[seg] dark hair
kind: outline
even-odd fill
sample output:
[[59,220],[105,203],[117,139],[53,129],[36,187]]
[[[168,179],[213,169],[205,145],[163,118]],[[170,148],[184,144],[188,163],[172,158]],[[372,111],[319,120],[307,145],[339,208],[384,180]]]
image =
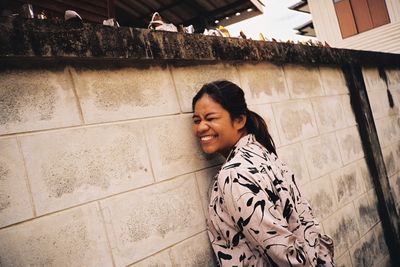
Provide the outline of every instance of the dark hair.
[[254,112],[248,109],[246,104],[243,90],[235,84],[226,80],[220,80],[205,84],[202,87],[193,98],[192,103],[193,112],[196,102],[205,94],[209,95],[213,100],[221,105],[230,115],[231,119],[237,118],[244,114],[247,118],[245,126],[247,132],[255,135],[257,141],[263,145],[270,153],[276,154],[276,150],[274,142],[270,134],[269,135],[267,124],[261,116]]

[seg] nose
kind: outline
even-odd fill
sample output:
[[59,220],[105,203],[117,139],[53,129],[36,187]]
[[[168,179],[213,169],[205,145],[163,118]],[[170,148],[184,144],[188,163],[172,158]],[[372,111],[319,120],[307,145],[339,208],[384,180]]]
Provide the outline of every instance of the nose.
[[201,133],[207,131],[209,128],[209,126],[207,122],[202,120],[201,122],[200,120],[200,123],[196,125],[196,131],[197,133]]

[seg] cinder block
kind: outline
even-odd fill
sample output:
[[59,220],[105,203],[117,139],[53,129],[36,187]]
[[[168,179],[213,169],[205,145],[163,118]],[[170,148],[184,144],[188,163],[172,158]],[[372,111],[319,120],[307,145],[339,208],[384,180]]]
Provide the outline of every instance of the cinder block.
[[195,236],[175,245],[170,248],[163,251],[155,254],[135,264],[129,265],[131,267],[142,267],[155,266],[160,267],[185,266],[191,267],[206,266],[210,267],[217,266],[210,243],[208,236],[206,232],[203,232]]
[[396,98],[395,100],[396,95],[392,94],[392,92],[391,91],[383,90],[372,90],[368,92],[368,97],[373,115],[374,119],[376,119],[387,116],[399,114],[399,107],[395,105],[391,106],[391,99],[397,102]]
[[147,69],[133,68],[128,68],[108,70],[72,70],[74,80],[82,107],[84,118],[86,123],[96,123],[147,117],[169,114],[179,113],[179,105],[177,99],[171,74],[167,68],[156,67],[152,67]]
[[369,198],[367,193],[365,193],[353,201],[355,202],[354,203],[358,219],[359,224],[360,234],[362,236],[365,234],[375,225],[376,221],[376,207],[375,207],[370,203]]
[[353,266],[377,266],[378,260],[376,256],[377,256],[377,241],[373,231],[371,231],[364,236],[351,248],[350,252],[352,256],[352,260]]
[[21,136],[21,144],[32,189],[33,197],[38,214],[42,214],[62,209],[148,184],[154,181],[152,176],[142,129],[142,123],[128,123],[66,130],[55,132]]
[[387,148],[382,149],[382,152],[385,165],[388,177],[394,175],[397,171],[397,165],[398,163],[396,161],[395,153],[391,147],[387,147]]
[[239,65],[238,68],[242,85],[244,89],[251,93],[249,101],[255,104],[267,103],[276,102],[284,100],[289,99],[289,93],[287,88],[286,88],[284,75],[283,72],[282,67],[268,63],[259,63],[254,65],[250,64]]
[[129,265],[127,266],[130,267],[150,267],[148,266],[155,267],[171,267],[173,266],[170,258],[170,249],[165,249],[167,250],[162,251],[151,256],[145,259],[140,261],[140,262]]
[[214,267],[218,266],[215,260],[214,253],[211,247],[207,232],[202,232],[202,233],[180,243],[171,248],[171,259],[174,267],[175,266],[195,267],[202,266]]
[[116,266],[125,266],[151,255],[166,248],[195,234],[205,230],[205,221],[202,210],[202,206],[194,175],[186,175],[169,181],[161,183],[103,200],[101,204],[105,218],[108,233]]
[[398,132],[397,121],[397,116],[389,116],[391,117],[386,117],[380,118],[375,120],[375,125],[377,130],[379,141],[381,145],[382,148],[384,148],[391,145],[400,138],[400,132]]
[[0,135],[5,134],[46,129],[53,128],[63,127],[81,124],[79,112],[76,99],[73,92],[73,86],[69,77],[68,70],[63,71],[25,70],[0,72],[0,111]]
[[332,189],[332,185],[329,174],[309,183],[303,190],[303,194],[309,202],[312,208],[314,214],[318,219],[320,221],[324,220],[328,216],[335,212],[337,208],[337,203],[335,195]]
[[295,174],[296,182],[299,186],[305,184],[310,181],[310,176],[308,172],[307,165],[305,159],[305,155],[301,143],[296,143],[294,144],[279,148],[277,152],[280,159],[286,163],[293,172]]
[[400,89],[400,69],[385,69],[388,80],[389,89],[393,90],[398,89]]
[[352,126],[354,127],[347,128],[336,132],[340,149],[340,153],[342,158],[343,164],[347,164],[359,159],[363,158],[364,154],[360,137],[357,126]]
[[331,236],[335,243],[335,254],[340,255],[355,244],[360,237],[358,225],[356,216],[354,211],[354,207],[353,203],[351,203],[337,211],[332,215],[326,218],[323,223],[324,229],[327,234]]
[[333,186],[337,202],[339,207],[343,206],[358,196],[365,192],[365,188],[362,179],[357,163],[353,163],[341,169],[335,171],[331,174]]
[[[238,72],[234,65],[215,64],[217,65],[201,65],[182,67],[178,67],[172,68],[172,75],[178,94],[182,112],[192,112],[192,99],[195,95],[205,83],[209,83],[218,80],[225,79],[235,83],[239,86],[241,86]],[[246,99],[248,99],[251,94],[249,91],[245,91]]]
[[308,140],[303,143],[304,152],[307,165],[311,179],[315,179],[328,173],[339,168],[342,164],[340,159],[340,155],[336,139],[335,134],[331,133],[333,134],[322,135],[318,137]]
[[320,133],[323,133],[333,131],[333,130],[343,128],[347,126],[346,118],[344,116],[342,104],[342,96],[330,96],[328,97],[320,97],[312,99],[312,104],[315,114],[316,120],[318,127]]
[[197,139],[192,132],[192,120],[191,115],[183,115],[159,118],[146,121],[146,135],[148,147],[150,154],[154,175],[158,181],[202,169],[211,166],[216,165],[223,162],[222,158],[215,155],[208,155],[203,153]]
[[373,90],[386,90],[387,88],[386,82],[380,77],[379,73],[378,68],[373,67],[369,67],[367,68],[363,68],[362,71],[365,84],[366,88],[368,91]]
[[58,213],[11,227],[0,230],[0,254],[2,266],[89,266],[113,266],[111,255],[110,251],[108,247],[105,233],[99,209],[96,204],[91,204],[85,206]]
[[350,95],[343,95],[341,96],[342,100],[342,104],[344,117],[346,121],[348,126],[353,126],[357,124],[355,116],[355,114],[351,105]]
[[15,138],[7,138],[3,139],[0,139],[0,215],[0,228],[5,226],[31,218],[34,216],[27,184],[24,162],[19,150],[17,142]]
[[278,131],[280,138],[281,144],[284,145],[296,142],[297,141],[302,140],[318,135],[318,131],[314,115],[310,101],[306,100],[301,100],[299,101],[295,101],[285,102],[277,104],[273,104],[273,110],[275,115]]
[[348,94],[349,92],[348,88],[346,84],[345,78],[342,71],[339,67],[320,66],[319,68],[321,77],[322,84],[326,95]]
[[216,177],[214,177],[218,174],[220,167],[221,166],[216,166],[218,167],[214,167],[203,170],[200,171],[195,173],[196,178],[199,189],[200,195],[202,202],[203,210],[205,215],[208,216],[210,199],[211,188],[213,185],[216,179]]
[[373,188],[374,188],[373,179],[373,178],[368,168],[365,158],[364,158],[358,161],[358,167],[360,170],[361,177],[362,177],[364,182],[365,188],[367,191]]
[[269,133],[270,133],[271,137],[272,137],[276,147],[279,147],[281,143],[279,137],[274,114],[273,115],[272,105],[268,104],[264,104],[262,105],[258,105],[250,106],[249,109],[255,112],[261,116],[265,121],[267,125]]
[[321,85],[318,68],[313,67],[309,66],[293,65],[285,65],[283,68],[289,91],[291,98],[306,98],[316,96],[321,96],[325,94]]
[[334,261],[336,267],[352,267],[350,254],[349,253],[347,250],[344,254],[338,256],[335,251]]

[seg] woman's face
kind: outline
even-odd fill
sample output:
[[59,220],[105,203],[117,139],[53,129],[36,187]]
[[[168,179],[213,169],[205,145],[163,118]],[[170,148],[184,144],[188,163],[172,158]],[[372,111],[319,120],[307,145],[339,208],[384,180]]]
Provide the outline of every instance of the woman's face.
[[218,103],[213,100],[208,94],[204,94],[195,104],[193,118],[193,125],[192,127],[194,135],[198,138],[204,152],[208,154],[217,152],[227,157],[231,149],[243,135],[242,131],[239,131],[244,127],[246,120],[245,116],[231,120],[229,113]]

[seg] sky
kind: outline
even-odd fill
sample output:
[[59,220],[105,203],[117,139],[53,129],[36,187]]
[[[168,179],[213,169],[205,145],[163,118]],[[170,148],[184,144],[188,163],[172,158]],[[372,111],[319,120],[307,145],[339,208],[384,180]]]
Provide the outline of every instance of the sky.
[[311,19],[311,15],[306,13],[289,10],[288,7],[298,2],[298,0],[265,0],[264,14],[230,25],[226,27],[233,38],[239,36],[239,32],[242,30],[249,39],[249,37],[255,40],[259,40],[259,33],[262,33],[265,37],[269,39],[273,38],[284,41],[290,40],[299,41],[309,40],[311,37],[305,36],[297,35],[295,30],[292,28],[302,25]]

